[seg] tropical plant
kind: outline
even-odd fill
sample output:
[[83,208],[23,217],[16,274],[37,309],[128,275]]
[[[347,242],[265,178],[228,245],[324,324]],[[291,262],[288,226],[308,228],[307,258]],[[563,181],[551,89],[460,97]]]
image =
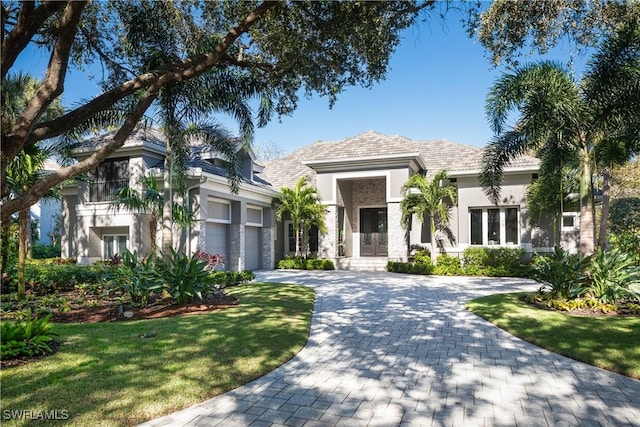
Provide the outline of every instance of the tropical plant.
[[[638,116],[637,111],[640,104],[640,87],[638,83],[638,61],[640,38],[637,21],[632,20],[614,35],[603,41],[589,63],[588,68],[581,82],[576,82],[564,67],[556,63],[545,61],[516,68],[514,72],[505,74],[496,81],[488,93],[486,110],[495,135],[484,153],[481,181],[491,199],[495,202],[499,199],[503,168],[513,159],[532,150],[549,149],[555,147],[574,150],[579,158],[580,184],[580,252],[584,257],[594,252],[595,232],[592,175],[592,158],[594,147],[604,143],[610,134],[630,150],[637,145]],[[520,113],[513,126],[507,126],[515,111]]]
[[173,297],[178,304],[185,304],[194,301],[196,297],[202,299],[203,292],[209,290],[213,284],[211,276],[207,268],[208,264],[206,260],[200,259],[197,255],[189,256],[181,252],[177,252],[171,248],[170,256],[157,259],[155,272],[157,276],[161,281],[165,290]]
[[[128,186],[118,189],[114,192],[114,197],[110,204],[110,208],[116,210],[127,209],[134,212],[144,213],[150,215],[149,224],[149,233],[151,244],[151,248],[150,255],[154,255],[157,250],[157,230],[161,219],[164,202],[164,195],[158,184],[154,175],[146,175],[139,178],[139,183],[142,187],[141,192]],[[183,206],[174,204],[172,214],[172,221],[184,226],[193,223],[194,219],[193,213],[187,208]]]
[[138,306],[146,306],[152,293],[159,290],[163,289],[163,285],[162,281],[155,272],[156,264],[156,258],[151,255],[139,261],[137,251],[131,252],[127,250],[121,256],[122,265],[114,269],[114,273],[109,276],[110,280],[110,288],[118,290],[129,296],[132,304]]
[[615,303],[624,298],[630,297],[640,299],[640,267],[634,257],[617,249],[606,252],[599,249],[591,259],[591,263],[588,274],[590,281],[587,292],[604,303]]
[[437,258],[437,262],[433,270],[433,275],[454,276],[459,276],[464,274],[460,258],[456,256],[452,256],[447,254],[439,254]]
[[327,230],[324,217],[326,208],[319,201],[317,190],[315,188],[308,185],[308,177],[303,175],[296,183],[295,188],[282,187],[280,191],[281,195],[273,201],[276,206],[276,215],[278,220],[282,220],[285,215],[289,215],[293,225],[295,240],[295,257],[301,256],[301,246],[302,236],[309,231],[312,226],[317,226],[319,232],[326,233]]
[[621,198],[613,200],[610,211],[609,222],[610,230],[612,234],[612,244],[624,251],[635,256],[640,264],[640,197],[631,197],[627,198]]
[[[49,152],[35,145],[29,145],[20,150],[8,165],[6,170],[6,174],[3,180],[13,197],[18,197],[29,190],[43,175],[44,164],[49,156]],[[27,75],[20,74],[11,76],[2,82],[2,124],[4,129],[5,123],[12,123],[18,120],[21,111],[25,109],[30,98],[34,96],[40,83],[37,79]],[[19,232],[18,263],[18,297],[23,298],[25,294],[25,263],[30,251],[30,204],[20,209],[18,214]],[[41,121],[53,119],[64,112],[59,100],[49,105],[42,115]],[[41,199],[60,199],[61,195],[58,190],[51,188],[42,195]],[[2,240],[7,241],[10,221],[2,221]],[[3,245],[2,262],[3,273],[6,268],[6,245]]]
[[0,330],[0,358],[5,359],[15,358],[24,356],[29,357],[51,353],[53,349],[51,346],[55,340],[57,335],[53,330],[53,326],[50,321],[52,314],[39,318],[32,317],[29,311],[25,320],[13,321],[3,321]]
[[436,263],[437,254],[436,231],[444,232],[451,243],[455,241],[453,233],[449,228],[451,206],[457,204],[457,192],[455,187],[444,184],[449,175],[443,170],[436,173],[432,180],[421,174],[413,174],[402,187],[403,200],[400,205],[402,212],[402,225],[405,230],[410,230],[413,214],[421,223],[428,218],[429,223],[431,248],[430,249],[432,265]]
[[572,254],[559,247],[555,247],[553,254],[536,256],[532,263],[533,273],[533,278],[542,284],[540,291],[548,292],[552,297],[567,299],[573,298],[582,294],[586,291],[584,284],[586,278],[585,271],[590,262],[590,257],[581,258],[579,254]]

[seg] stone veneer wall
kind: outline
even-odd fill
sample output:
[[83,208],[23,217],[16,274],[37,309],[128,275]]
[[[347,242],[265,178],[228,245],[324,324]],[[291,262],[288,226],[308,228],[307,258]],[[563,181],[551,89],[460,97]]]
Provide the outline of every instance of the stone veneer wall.
[[355,180],[352,184],[352,202],[353,210],[351,215],[353,232],[359,232],[359,210],[361,206],[382,206],[386,205],[386,180],[383,176],[378,178]]
[[402,211],[401,213],[400,203],[388,203],[387,208],[388,232],[388,257],[390,260],[403,261],[407,261],[407,251],[404,237],[405,233],[401,225]]
[[229,271],[244,271],[244,266],[245,240],[245,224],[230,224],[230,242]]
[[264,227],[261,230],[262,236],[261,269],[273,269],[275,266],[275,227]]
[[337,245],[336,247],[338,229],[337,224],[338,218],[337,205],[327,205],[327,211],[325,215],[325,221],[328,233],[319,235],[319,258],[329,258],[334,259],[337,255]]

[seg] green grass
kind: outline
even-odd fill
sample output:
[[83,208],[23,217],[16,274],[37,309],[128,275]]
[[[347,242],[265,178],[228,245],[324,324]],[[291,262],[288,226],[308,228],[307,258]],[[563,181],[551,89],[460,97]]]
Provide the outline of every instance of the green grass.
[[[233,389],[265,374],[293,357],[307,342],[314,297],[313,290],[300,286],[281,284],[251,283],[227,290],[241,301],[239,306],[207,314],[141,321],[94,324],[57,324],[55,328],[64,342],[59,352],[34,363],[15,368],[3,369],[0,375],[2,390],[1,414],[6,410],[66,410],[70,418],[63,425],[87,426],[92,425],[111,426],[132,425],[173,412]],[[157,331],[157,337],[141,339],[139,335],[151,331]],[[27,425],[26,421],[3,421],[2,425]]]
[[640,317],[613,317],[609,316],[587,317],[572,316],[566,313],[537,309],[517,299],[523,293],[491,295],[473,300],[466,304],[467,309],[514,335],[551,351],[609,370],[640,380]]

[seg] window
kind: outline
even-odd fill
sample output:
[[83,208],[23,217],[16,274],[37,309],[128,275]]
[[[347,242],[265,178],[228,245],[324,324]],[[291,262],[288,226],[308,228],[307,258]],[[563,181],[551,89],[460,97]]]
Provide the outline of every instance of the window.
[[209,199],[208,202],[207,215],[209,220],[212,220],[212,222],[229,223],[231,222],[231,206],[229,202],[224,200],[218,199]]
[[471,239],[470,243],[473,245],[479,245],[483,244],[483,240],[482,217],[482,209],[470,209],[471,233]]
[[106,202],[114,200],[114,192],[129,185],[129,158],[119,158],[117,159],[107,159],[89,174],[91,181],[89,185],[89,202]]
[[487,226],[488,232],[487,239],[489,245],[497,245],[501,244],[500,234],[500,209],[488,209],[488,213]]
[[259,226],[263,226],[263,213],[262,208],[253,206],[247,206],[247,218],[246,222],[248,225]]
[[519,240],[518,235],[519,235],[518,230],[518,208],[506,208],[505,211],[505,229],[506,245],[512,245],[517,244]]
[[103,235],[102,239],[103,241],[103,259],[108,259],[112,257],[117,254],[120,255],[127,250],[128,246],[128,235],[121,234],[123,235]]
[[296,246],[295,235],[294,229],[292,221],[285,221],[285,230],[286,234],[285,239],[285,253],[294,254]]
[[514,206],[509,208],[485,208],[487,209],[475,208],[469,210],[469,217],[470,245],[518,245],[520,233],[519,222],[519,209]]

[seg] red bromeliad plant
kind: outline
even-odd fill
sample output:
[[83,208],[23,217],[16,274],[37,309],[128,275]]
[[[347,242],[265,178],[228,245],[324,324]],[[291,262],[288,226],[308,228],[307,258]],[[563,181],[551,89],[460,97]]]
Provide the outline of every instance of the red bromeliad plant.
[[223,255],[219,253],[211,254],[206,252],[198,251],[195,256],[199,259],[207,261],[207,269],[210,271],[214,271],[218,267],[224,267],[223,259]]

